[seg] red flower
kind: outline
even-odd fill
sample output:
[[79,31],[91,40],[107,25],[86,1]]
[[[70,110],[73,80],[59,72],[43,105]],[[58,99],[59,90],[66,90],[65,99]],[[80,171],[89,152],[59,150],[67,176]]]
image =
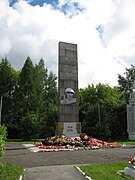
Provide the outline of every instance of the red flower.
[[134,158],[130,158],[129,161],[130,164],[135,165],[135,159]]

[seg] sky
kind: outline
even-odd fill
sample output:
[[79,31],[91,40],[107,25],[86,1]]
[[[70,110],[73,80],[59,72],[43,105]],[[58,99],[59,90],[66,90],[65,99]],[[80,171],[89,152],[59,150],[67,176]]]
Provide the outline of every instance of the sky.
[[28,56],[32,59],[33,63],[37,64],[42,57],[45,61],[46,66],[50,72],[51,71],[57,75],[58,63],[58,44],[60,41],[77,44],[78,52],[78,68],[79,88],[84,88],[91,84],[95,85],[99,83],[107,84],[111,86],[118,86],[118,74],[124,75],[124,73],[135,61],[135,0],[0,0],[0,60],[6,56],[11,65],[17,70],[20,70],[23,66],[25,61]]

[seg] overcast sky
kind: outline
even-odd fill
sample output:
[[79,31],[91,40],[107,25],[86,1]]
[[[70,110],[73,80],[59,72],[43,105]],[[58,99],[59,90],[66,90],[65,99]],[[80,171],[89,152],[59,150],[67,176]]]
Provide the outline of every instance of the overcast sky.
[[125,68],[129,68],[131,64],[134,64],[135,60],[135,0],[56,0],[52,1],[48,0],[0,0],[0,61],[3,57],[7,57],[13,67],[17,70],[21,69],[28,55],[32,59],[34,64],[38,63],[41,57],[45,60],[47,68],[57,74],[58,60],[58,42],[61,41],[78,44],[79,80],[79,88],[87,87],[88,84],[98,84],[99,82],[113,86],[117,85],[118,77],[117,73],[123,75]]

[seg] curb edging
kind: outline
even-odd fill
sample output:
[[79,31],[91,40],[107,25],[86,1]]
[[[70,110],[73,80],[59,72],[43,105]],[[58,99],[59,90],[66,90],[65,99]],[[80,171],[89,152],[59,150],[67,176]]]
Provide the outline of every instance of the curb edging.
[[74,166],[79,172],[89,180],[92,180],[92,178],[86,175],[86,173],[81,170],[79,166]]

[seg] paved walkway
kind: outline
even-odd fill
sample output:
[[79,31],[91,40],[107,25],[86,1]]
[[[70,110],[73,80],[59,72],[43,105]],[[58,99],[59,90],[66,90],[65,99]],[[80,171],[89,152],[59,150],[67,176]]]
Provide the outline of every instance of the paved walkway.
[[45,166],[41,167],[27,168],[25,171],[25,175],[24,179],[27,180],[86,180],[86,179],[74,166],[70,165],[62,165],[58,166]]
[[24,180],[56,180],[54,179],[63,180],[84,180],[85,178],[75,169],[74,165],[92,164],[111,163],[116,163],[125,161],[128,165],[128,162],[129,158],[135,156],[135,148],[114,148],[110,149],[90,150],[71,151],[49,152],[32,152],[25,147],[25,146],[17,144],[7,144],[6,147],[6,151],[4,159],[5,162],[14,163],[15,163],[22,166],[26,171],[25,172],[25,178]]

